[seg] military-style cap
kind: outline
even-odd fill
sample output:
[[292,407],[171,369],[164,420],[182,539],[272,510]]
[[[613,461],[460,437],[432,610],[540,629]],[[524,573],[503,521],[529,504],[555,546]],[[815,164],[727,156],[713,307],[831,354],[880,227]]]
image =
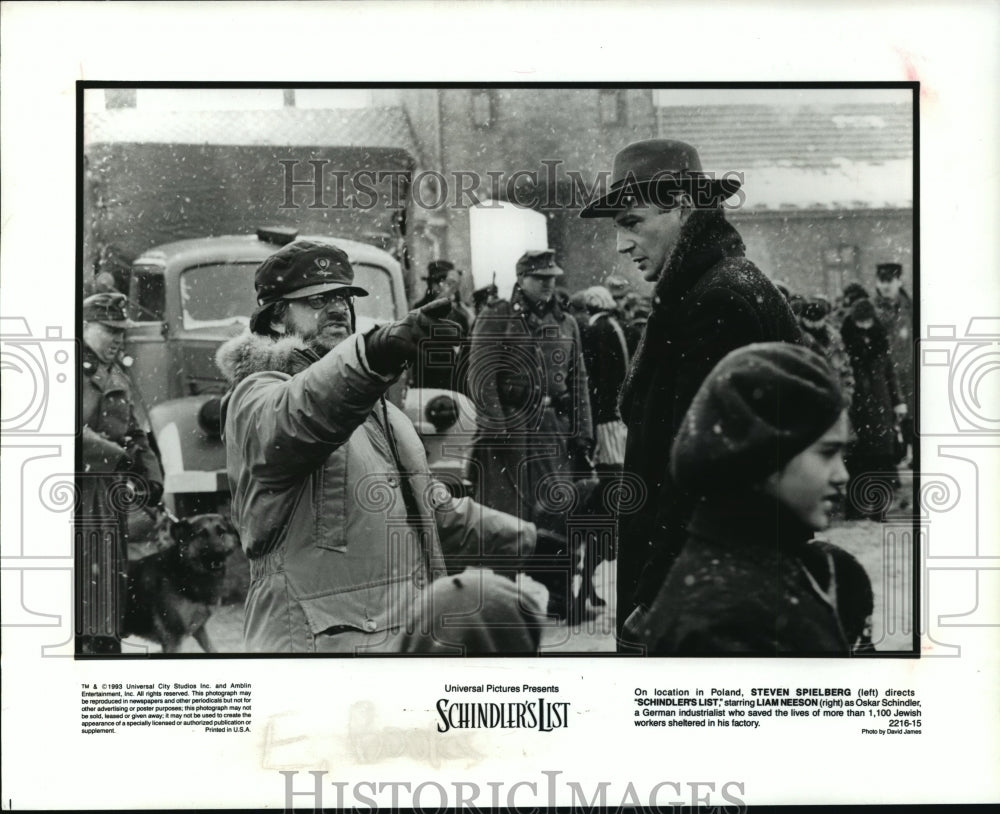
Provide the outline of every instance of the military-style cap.
[[250,318],[250,330],[255,333],[269,333],[270,311],[276,303],[284,299],[299,299],[340,289],[356,296],[368,296],[367,290],[354,284],[354,271],[345,252],[333,245],[311,241],[301,240],[286,245],[262,262],[255,273],[255,287],[259,307]]
[[880,280],[889,280],[902,277],[902,266],[898,263],[882,263],[877,265],[876,270],[876,277]]
[[450,261],[444,259],[440,259],[429,262],[427,269],[427,275],[424,279],[428,282],[434,282],[446,278],[449,272],[455,269],[455,265]]
[[255,287],[259,305],[263,306],[274,303],[282,299],[298,299],[338,289],[351,289],[350,293],[356,296],[368,296],[368,291],[354,284],[354,271],[345,252],[333,245],[303,240],[288,244],[262,262],[255,273]]
[[119,292],[104,292],[89,296],[83,302],[83,321],[88,322],[96,322],[109,327],[122,329],[131,327],[135,324],[127,317],[127,309],[128,301],[126,296]]
[[528,250],[518,260],[516,266],[516,275],[551,276],[563,276],[564,272],[555,262],[555,251],[551,249],[543,249],[541,250]]

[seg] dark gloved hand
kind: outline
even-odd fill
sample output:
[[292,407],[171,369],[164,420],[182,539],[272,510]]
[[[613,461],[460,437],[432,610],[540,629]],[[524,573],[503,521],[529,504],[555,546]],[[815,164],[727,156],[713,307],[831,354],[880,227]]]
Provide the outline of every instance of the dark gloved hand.
[[157,505],[161,502],[164,491],[164,487],[163,484],[157,481],[148,481],[148,498],[147,505],[153,506]]
[[451,311],[452,304],[449,299],[441,298],[409,313],[402,320],[374,328],[365,335],[365,346],[368,363],[373,370],[383,375],[393,375],[399,373],[406,364],[416,360],[420,341],[431,335],[431,330],[434,325],[453,327],[458,332],[458,326],[442,318]]
[[131,488],[135,495],[135,503],[137,507],[156,506],[160,501],[162,497],[164,489],[163,484],[157,481],[149,480],[143,477],[136,475],[132,475],[127,478]]

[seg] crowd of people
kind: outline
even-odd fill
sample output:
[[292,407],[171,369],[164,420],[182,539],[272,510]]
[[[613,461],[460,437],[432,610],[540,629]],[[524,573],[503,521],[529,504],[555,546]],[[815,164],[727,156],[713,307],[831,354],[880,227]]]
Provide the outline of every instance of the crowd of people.
[[[245,647],[255,652],[535,652],[542,620],[566,616],[573,584],[559,563],[572,553],[567,512],[614,493],[625,477],[635,488],[628,506],[614,503],[616,573],[618,652],[672,655],[814,653],[846,655],[868,649],[872,593],[867,576],[852,555],[813,536],[827,527],[845,496],[848,516],[873,515],[852,493],[852,481],[886,479],[891,489],[912,437],[912,309],[895,262],[877,266],[874,297],[853,282],[836,302],[792,294],[751,263],[721,204],[740,189],[739,180],[704,172],[695,147],[658,138],[628,145],[615,157],[609,190],[580,213],[613,222],[618,252],[633,262],[651,290],[643,295],[621,276],[569,294],[554,250],[528,251],[518,260],[512,296],[502,300],[493,286],[474,292],[471,308],[462,297],[462,270],[446,259],[429,264],[426,293],[403,320],[355,334],[354,298],[366,296],[345,253],[329,245],[295,240],[267,259],[255,273],[258,308],[246,333],[223,344],[216,359],[231,386],[221,406],[234,520],[250,562],[251,582],[246,602]],[[470,495],[456,495],[434,480],[414,426],[384,395],[406,371],[412,385],[464,391],[477,412]],[[134,430],[119,446],[141,440]]]

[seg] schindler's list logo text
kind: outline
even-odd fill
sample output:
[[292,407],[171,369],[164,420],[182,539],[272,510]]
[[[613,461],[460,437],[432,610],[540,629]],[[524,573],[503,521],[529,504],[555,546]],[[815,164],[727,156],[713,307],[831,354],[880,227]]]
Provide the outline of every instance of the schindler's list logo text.
[[442,733],[455,729],[535,729],[546,732],[568,727],[569,702],[551,702],[543,696],[518,702],[466,702],[454,703],[448,698],[440,698],[436,705],[439,721],[436,729]]

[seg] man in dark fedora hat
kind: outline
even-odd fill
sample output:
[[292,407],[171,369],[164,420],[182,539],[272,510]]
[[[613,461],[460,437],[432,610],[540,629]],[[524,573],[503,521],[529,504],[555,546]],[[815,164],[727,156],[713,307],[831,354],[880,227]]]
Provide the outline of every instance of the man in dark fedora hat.
[[120,361],[127,329],[133,325],[127,314],[128,301],[123,293],[101,292],[86,298],[82,305],[83,324],[80,387],[82,471],[77,478],[79,500],[76,513],[77,651],[82,654],[119,653],[127,598],[127,519],[124,507],[157,504],[164,488],[161,466],[135,413],[132,382]]
[[633,261],[646,280],[654,284],[651,312],[621,391],[621,415],[628,428],[624,469],[625,477],[640,481],[645,498],[633,512],[619,516],[618,597],[619,649],[630,650],[642,613],[650,606],[681,546],[694,503],[693,496],[675,486],[670,475],[670,448],[696,391],[716,363],[734,349],[752,343],[770,341],[801,342],[801,332],[783,296],[755,265],[745,258],[743,239],[724,217],[724,202],[741,194],[742,178],[736,173],[715,174],[704,171],[696,148],[676,140],[652,139],[629,144],[615,156],[609,191],[585,207],[580,217],[614,219],[618,251]]

